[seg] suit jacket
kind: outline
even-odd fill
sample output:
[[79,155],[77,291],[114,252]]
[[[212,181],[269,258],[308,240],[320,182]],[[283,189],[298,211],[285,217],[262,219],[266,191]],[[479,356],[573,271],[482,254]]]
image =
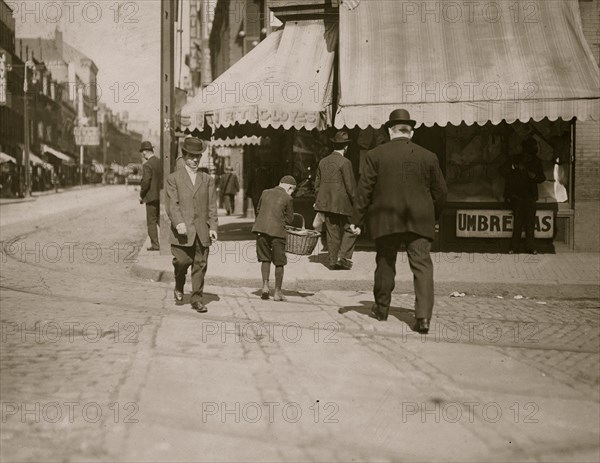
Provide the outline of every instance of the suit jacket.
[[357,225],[362,224],[366,214],[371,235],[374,239],[395,233],[412,232],[430,239],[434,238],[435,221],[439,216],[446,200],[447,188],[435,154],[405,139],[395,139],[368,152],[366,156],[364,170],[359,182],[358,191],[351,222]]
[[[177,170],[168,176],[166,192],[167,204],[166,210],[171,223],[170,242],[175,245],[186,246],[193,246],[196,234],[203,246],[210,246],[211,242],[208,230],[216,231],[218,226],[216,195],[214,181],[208,174],[199,171],[196,175],[195,186],[192,182],[186,169]],[[181,235],[177,233],[176,226],[181,223],[185,223],[188,235]]]
[[322,212],[327,212],[350,216],[353,210],[353,205],[356,189],[356,184],[351,161],[335,151],[320,161],[317,171],[315,182],[316,197],[315,206],[315,211]]
[[263,191],[256,212],[257,216],[252,231],[254,233],[263,233],[273,237],[286,238],[286,232],[284,226],[293,222],[294,217],[293,204],[293,200],[291,196],[287,194],[283,188],[277,187]]
[[143,173],[140,188],[140,196],[145,203],[155,201],[159,201],[160,195],[160,190],[162,182],[162,169],[160,161],[156,156],[151,156],[143,165]]

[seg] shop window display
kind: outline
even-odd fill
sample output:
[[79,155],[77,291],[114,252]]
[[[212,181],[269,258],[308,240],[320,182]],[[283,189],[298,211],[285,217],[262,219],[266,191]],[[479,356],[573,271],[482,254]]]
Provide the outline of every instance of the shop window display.
[[570,159],[571,147],[571,123],[560,120],[554,122],[545,119],[539,122],[531,121],[527,123],[516,122],[512,124],[503,123],[495,126],[490,123],[482,127],[475,125],[470,126],[464,125],[446,127],[446,179],[448,186],[448,200],[454,202],[503,202],[504,186],[504,167],[509,154],[521,152],[521,142],[530,136],[537,140],[539,149],[537,155],[541,160],[545,175],[547,180],[538,186],[540,203],[560,203],[568,201]]

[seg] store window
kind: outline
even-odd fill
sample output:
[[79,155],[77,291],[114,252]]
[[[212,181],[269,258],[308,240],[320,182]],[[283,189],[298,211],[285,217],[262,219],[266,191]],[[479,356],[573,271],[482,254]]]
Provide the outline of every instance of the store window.
[[446,179],[448,186],[448,200],[454,202],[504,202],[504,167],[510,154],[521,152],[521,143],[529,137],[535,138],[539,148],[537,155],[542,164],[546,180],[538,186],[540,203],[562,203],[568,201],[571,151],[571,123],[560,120],[554,121],[546,119],[539,122],[531,121],[527,123],[516,122],[512,124],[503,123],[496,125],[489,123],[484,126],[472,125],[446,126]]

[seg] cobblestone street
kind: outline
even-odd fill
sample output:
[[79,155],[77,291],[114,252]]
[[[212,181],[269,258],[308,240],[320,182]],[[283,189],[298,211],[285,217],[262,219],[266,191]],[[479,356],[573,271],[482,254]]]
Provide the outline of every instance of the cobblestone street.
[[46,196],[29,203],[1,206],[0,387],[1,404],[0,455],[2,461],[580,461],[600,460],[600,306],[593,294],[583,291],[563,299],[534,297],[500,299],[493,293],[451,298],[446,292],[437,294],[432,328],[428,337],[413,333],[413,294],[396,290],[387,324],[368,317],[372,294],[363,290],[305,290],[296,285],[284,304],[261,300],[256,288],[229,285],[206,287],[207,315],[190,311],[187,286],[185,304],[174,303],[171,285],[137,278],[131,271],[145,238],[145,213],[132,187],[110,186]]

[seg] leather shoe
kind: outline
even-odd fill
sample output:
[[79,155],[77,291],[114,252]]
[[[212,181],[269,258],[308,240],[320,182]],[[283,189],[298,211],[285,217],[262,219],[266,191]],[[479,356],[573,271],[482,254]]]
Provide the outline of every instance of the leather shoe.
[[206,306],[205,306],[200,302],[193,302],[191,305],[193,309],[199,313],[205,313],[208,311]]
[[183,291],[179,291],[178,289],[174,289],[173,294],[174,292],[174,298],[177,302],[181,302],[183,299],[183,295],[184,297]]
[[389,318],[388,317],[389,308],[385,309],[385,311],[380,310],[381,308],[376,304],[374,304],[371,309],[371,315],[379,321],[385,321]]
[[415,331],[416,331],[421,334],[428,334],[429,330],[429,319],[423,318],[417,318],[416,322]]
[[146,250],[151,251],[160,251],[160,248],[158,247],[151,246],[146,248],[148,249]]
[[351,261],[347,259],[339,259],[335,265],[336,268],[340,270],[351,270],[352,268],[352,261]]

